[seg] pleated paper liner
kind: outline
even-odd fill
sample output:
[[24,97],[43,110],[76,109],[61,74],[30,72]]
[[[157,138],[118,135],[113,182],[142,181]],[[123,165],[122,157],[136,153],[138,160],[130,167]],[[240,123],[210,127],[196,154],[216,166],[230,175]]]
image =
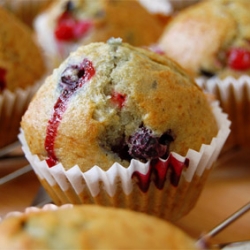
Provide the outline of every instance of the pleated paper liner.
[[86,204],[93,203],[106,206],[120,207],[142,212],[160,217],[171,221],[175,221],[188,213],[194,206],[202,190],[204,184],[230,132],[230,122],[222,111],[216,101],[212,105],[219,129],[217,136],[213,138],[210,145],[202,145],[199,152],[190,149],[184,157],[172,152],[166,160],[161,160],[144,163],[136,160],[132,160],[128,168],[126,168],[115,162],[108,171],[103,171],[100,166],[95,166],[83,173],[77,165],[66,171],[60,163],[55,166],[50,168],[45,161],[41,161],[37,155],[32,155],[26,142],[24,133],[21,129],[19,136],[24,153],[34,170],[41,183],[53,200],[56,205],[71,203],[76,204]]
[[207,79],[203,78],[197,79],[197,83],[207,92],[213,94],[218,101],[219,101],[223,111],[228,114],[228,119],[232,122],[231,127],[231,132],[225,146],[226,148],[230,148],[236,146],[250,147],[250,76],[241,76],[240,78],[236,79],[232,77],[228,77],[223,80],[216,78]]
[[18,136],[19,132],[21,118],[27,108],[32,97],[36,91],[39,85],[39,83],[35,85],[26,89],[18,89],[14,92],[10,92],[9,90],[4,90],[0,95],[0,149],[18,140]]

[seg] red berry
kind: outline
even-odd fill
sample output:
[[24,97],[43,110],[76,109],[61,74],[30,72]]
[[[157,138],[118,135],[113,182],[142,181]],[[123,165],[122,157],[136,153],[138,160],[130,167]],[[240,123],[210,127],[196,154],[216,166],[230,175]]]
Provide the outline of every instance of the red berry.
[[114,103],[118,104],[119,108],[122,108],[124,105],[125,99],[126,101],[126,96],[122,94],[115,92],[114,92],[111,97],[111,99]]
[[4,90],[6,87],[6,78],[5,80],[6,76],[6,72],[7,73],[5,69],[1,68],[0,69],[0,91]]
[[91,28],[92,24],[89,20],[76,20],[70,13],[66,12],[64,12],[58,19],[56,28],[55,29],[55,36],[57,40],[66,41],[70,41],[81,38],[81,37],[85,35],[86,33]]
[[227,56],[228,66],[233,69],[236,70],[242,70],[242,71],[250,69],[250,51],[246,49],[242,48],[232,48],[228,51]]
[[69,41],[74,39],[74,35],[73,30],[75,24],[73,23],[75,22],[68,21],[70,22],[66,21],[68,22],[62,22],[56,27],[55,31],[55,35],[58,40]]
[[92,26],[92,23],[90,21],[86,20],[84,21],[78,21],[75,26],[74,31],[74,38],[77,39],[81,38],[85,34],[87,33]]

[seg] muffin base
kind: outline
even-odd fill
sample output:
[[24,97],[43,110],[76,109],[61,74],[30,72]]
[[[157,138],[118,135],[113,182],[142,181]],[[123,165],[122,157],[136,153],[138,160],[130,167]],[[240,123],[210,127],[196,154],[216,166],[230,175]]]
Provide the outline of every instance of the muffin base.
[[24,90],[22,89],[18,89],[14,92],[11,92],[8,90],[3,91],[0,95],[0,139],[1,137],[0,144],[0,148],[7,146],[16,141],[18,141],[18,137],[21,119],[28,106],[31,99],[38,87],[38,85],[35,85]]

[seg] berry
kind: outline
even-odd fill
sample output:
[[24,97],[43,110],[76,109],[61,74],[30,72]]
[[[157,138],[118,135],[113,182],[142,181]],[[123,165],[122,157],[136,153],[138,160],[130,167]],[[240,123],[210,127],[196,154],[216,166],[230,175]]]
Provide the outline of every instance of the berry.
[[65,69],[63,73],[62,73],[60,85],[61,88],[68,91],[72,91],[77,88],[79,84],[79,80],[84,74],[84,69],[80,69],[76,64]]
[[6,87],[6,78],[5,80],[6,76],[6,72],[7,73],[5,69],[1,68],[0,69],[0,91],[3,91]]
[[75,19],[71,13],[71,12],[66,11],[58,18],[57,25],[54,32],[56,39],[62,41],[70,41],[78,39],[82,37],[89,31],[92,26],[92,22],[88,20],[79,20]]
[[124,103],[126,99],[126,95],[121,94],[116,92],[113,92],[111,96],[111,100],[115,103],[118,104],[119,108],[122,108],[124,105]]
[[91,63],[86,59],[84,59],[82,63],[79,65],[72,65],[68,67],[64,70],[62,74],[60,83],[59,85],[62,90],[68,92],[66,93],[70,93],[72,92],[79,87],[81,87],[85,82],[87,80],[95,73],[95,71]]
[[168,146],[170,142],[174,140],[172,136],[169,132],[165,133],[160,137],[158,137],[154,136],[151,130],[144,127],[141,127],[141,128],[131,136],[130,137],[128,141],[129,153],[132,157],[133,158],[141,160],[145,162],[145,161],[153,159],[162,158],[166,158],[168,154]]
[[246,49],[242,48],[232,48],[228,51],[227,56],[227,62],[229,67],[235,70],[243,71],[246,70],[250,69],[250,51]]

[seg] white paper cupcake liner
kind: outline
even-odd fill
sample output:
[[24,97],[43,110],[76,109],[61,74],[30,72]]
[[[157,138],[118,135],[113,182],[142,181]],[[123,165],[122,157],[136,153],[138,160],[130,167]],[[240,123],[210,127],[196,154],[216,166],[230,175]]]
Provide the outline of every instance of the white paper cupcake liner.
[[[104,205],[122,207],[155,215],[162,218],[174,221],[178,219],[189,212],[197,200],[207,177],[223,146],[230,132],[230,122],[227,118],[226,114],[222,112],[216,101],[212,105],[219,129],[217,136],[213,138],[210,145],[202,145],[199,152],[190,149],[184,158],[176,153],[172,152],[167,160],[159,160],[160,169],[167,172],[163,179],[163,185],[159,188],[159,183],[152,180],[145,182],[149,184],[144,190],[137,184],[138,180],[135,176],[136,173],[143,177],[150,171],[157,171],[148,163],[142,163],[137,160],[132,160],[130,165],[126,168],[115,162],[107,171],[102,170],[100,166],[95,166],[83,173],[77,165],[66,171],[60,163],[50,169],[45,161],[41,161],[37,155],[32,155],[25,140],[25,136],[23,131],[19,134],[19,138],[22,144],[25,155],[45,189],[57,205],[68,203],[78,204],[85,203],[95,203],[100,205]],[[186,166],[187,158],[189,162],[188,167],[184,167],[177,184],[172,181],[171,176],[172,171],[171,164],[176,165],[172,162],[178,161],[181,165]],[[155,177],[152,173],[151,178]]]
[[37,84],[24,90],[22,89],[17,89],[15,92],[11,92],[8,90],[3,91],[0,95],[0,139],[1,137],[0,144],[0,149],[18,140],[18,136],[21,118],[27,108],[30,101],[32,97],[38,88],[39,84]]
[[228,118],[232,122],[230,135],[226,143],[225,147],[242,146],[250,147],[250,83],[250,76],[243,76],[238,79],[234,79],[233,77],[227,77],[226,79],[222,80],[218,78],[213,78],[209,79],[201,78],[197,79],[197,83],[204,90],[209,93],[213,94],[216,99],[219,100],[221,106],[224,112],[228,114]]

